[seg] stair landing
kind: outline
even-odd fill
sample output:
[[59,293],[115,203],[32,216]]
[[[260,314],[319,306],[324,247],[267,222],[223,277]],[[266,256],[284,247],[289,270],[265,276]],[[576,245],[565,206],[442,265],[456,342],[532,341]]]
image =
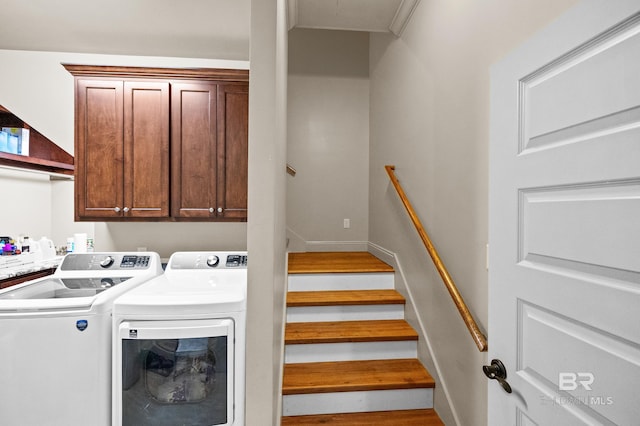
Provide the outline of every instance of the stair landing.
[[387,264],[371,254],[367,252],[311,252],[297,253],[293,252],[288,254],[288,274],[346,273],[394,272],[393,267]]

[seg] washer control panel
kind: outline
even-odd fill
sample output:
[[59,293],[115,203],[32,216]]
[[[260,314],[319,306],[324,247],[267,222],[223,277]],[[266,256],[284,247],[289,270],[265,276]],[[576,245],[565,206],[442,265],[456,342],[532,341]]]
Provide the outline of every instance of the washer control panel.
[[115,252],[113,253],[79,253],[66,255],[61,264],[60,269],[66,271],[84,271],[117,270],[141,270],[148,269],[150,265],[151,256],[147,255],[143,255],[120,253]]
[[247,269],[247,252],[176,252],[171,257],[167,266],[167,270],[201,270],[224,269]]

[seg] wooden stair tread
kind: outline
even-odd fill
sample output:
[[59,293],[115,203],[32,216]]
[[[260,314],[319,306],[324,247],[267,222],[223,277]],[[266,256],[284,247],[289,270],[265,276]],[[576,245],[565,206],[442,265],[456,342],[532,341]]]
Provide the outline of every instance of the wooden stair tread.
[[286,416],[282,418],[281,426],[313,426],[330,424],[336,426],[400,426],[444,426],[444,424],[433,409],[417,409],[415,410],[381,411],[377,412],[353,413],[292,416]]
[[288,292],[287,297],[287,307],[320,306],[351,305],[366,305],[399,304],[405,304],[405,298],[395,290],[338,290],[334,291],[298,291]]
[[387,360],[325,362],[284,364],[283,387],[283,395],[357,391],[405,389],[435,388],[435,382],[418,359],[393,359]]
[[354,342],[395,341],[418,340],[418,333],[404,320],[364,320],[360,321],[305,322],[295,323],[287,323],[285,329],[285,344],[337,343]]
[[301,253],[293,252],[288,254],[288,274],[295,274],[334,273],[359,273],[382,272],[393,272],[394,268],[367,252],[307,252]]

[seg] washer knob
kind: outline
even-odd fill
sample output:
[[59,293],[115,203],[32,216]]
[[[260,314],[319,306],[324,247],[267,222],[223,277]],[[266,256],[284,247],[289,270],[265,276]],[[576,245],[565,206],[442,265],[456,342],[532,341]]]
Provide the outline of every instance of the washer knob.
[[219,263],[219,257],[215,255],[212,255],[207,257],[206,264],[210,267],[216,267]]
[[114,263],[115,259],[111,256],[107,256],[106,258],[101,261],[100,262],[100,266],[103,268],[107,268],[111,266]]

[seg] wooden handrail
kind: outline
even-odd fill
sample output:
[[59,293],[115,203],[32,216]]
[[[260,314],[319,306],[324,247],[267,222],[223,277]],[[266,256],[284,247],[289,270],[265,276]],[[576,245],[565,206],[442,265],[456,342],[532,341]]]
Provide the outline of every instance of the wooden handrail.
[[480,352],[486,352],[488,347],[486,338],[479,328],[451,277],[413,208],[399,182],[394,172],[395,166],[386,164],[385,168],[395,188],[426,248],[431,258],[463,320],[476,344]]

